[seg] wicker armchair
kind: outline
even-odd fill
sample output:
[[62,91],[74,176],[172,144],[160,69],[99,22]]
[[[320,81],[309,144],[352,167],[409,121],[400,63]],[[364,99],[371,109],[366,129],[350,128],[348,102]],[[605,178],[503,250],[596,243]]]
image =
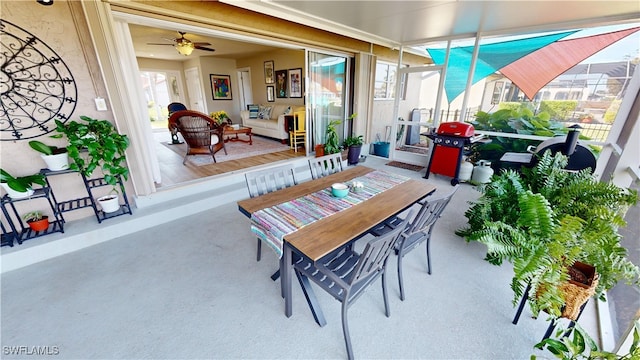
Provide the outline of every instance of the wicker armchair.
[[222,149],[227,154],[223,138],[224,126],[218,124],[206,114],[190,110],[183,110],[172,113],[169,119],[169,128],[173,130],[177,130],[182,136],[187,144],[187,150],[183,162],[185,165],[188,155],[211,155],[215,163],[215,153]]

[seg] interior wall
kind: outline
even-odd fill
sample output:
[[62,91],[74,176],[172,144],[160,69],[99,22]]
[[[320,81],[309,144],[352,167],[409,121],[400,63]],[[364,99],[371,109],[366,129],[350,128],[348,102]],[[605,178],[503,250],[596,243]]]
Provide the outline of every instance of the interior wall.
[[[281,49],[275,51],[263,53],[256,56],[236,60],[238,68],[250,67],[251,71],[251,81],[253,89],[253,97],[254,103],[263,104],[267,104],[267,86],[275,86],[275,84],[265,84],[264,61],[274,61],[274,71],[283,70],[288,70],[298,68],[302,68],[303,76],[305,73],[305,63],[304,50]],[[304,106],[304,96],[301,98],[279,98],[275,97],[275,101],[270,104],[278,104],[278,103]]]
[[[240,119],[239,109],[240,105],[238,84],[235,76],[237,67],[235,59],[227,59],[212,57],[200,57],[200,71],[202,78],[203,92],[207,113],[223,110],[238,124]],[[210,75],[226,75],[230,77],[231,93],[231,100],[213,100],[212,84]]]

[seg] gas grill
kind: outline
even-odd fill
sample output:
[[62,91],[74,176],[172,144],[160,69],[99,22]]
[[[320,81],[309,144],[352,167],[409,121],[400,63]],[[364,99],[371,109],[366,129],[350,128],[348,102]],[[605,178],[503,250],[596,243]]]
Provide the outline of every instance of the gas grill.
[[471,124],[459,122],[447,122],[441,124],[435,133],[425,135],[433,140],[433,147],[427,168],[424,178],[428,178],[430,173],[434,173],[452,177],[451,184],[455,185],[459,183],[458,179],[460,167],[462,163],[465,147],[474,143],[484,138],[483,134],[476,136],[474,128]]

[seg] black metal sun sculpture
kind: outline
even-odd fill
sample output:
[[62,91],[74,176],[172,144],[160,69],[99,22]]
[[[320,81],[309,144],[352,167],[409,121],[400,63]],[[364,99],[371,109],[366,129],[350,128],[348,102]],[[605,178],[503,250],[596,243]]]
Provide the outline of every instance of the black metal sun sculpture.
[[66,123],[77,105],[77,90],[76,83],[69,68],[53,49],[25,30],[5,20],[0,19],[0,141],[7,141],[23,140],[38,137],[53,131],[56,127],[54,119],[58,119]]

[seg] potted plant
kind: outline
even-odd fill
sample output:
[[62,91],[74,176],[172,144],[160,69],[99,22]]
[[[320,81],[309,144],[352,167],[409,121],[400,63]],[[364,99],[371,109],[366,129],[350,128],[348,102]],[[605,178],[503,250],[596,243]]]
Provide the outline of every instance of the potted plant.
[[626,249],[621,246],[617,229],[625,224],[623,216],[628,207],[637,203],[638,195],[636,191],[597,181],[590,173],[590,169],[574,172],[564,171],[568,158],[560,153],[553,156],[547,150],[536,166],[518,173],[512,170],[503,170],[492,182],[481,187],[483,194],[465,213],[470,226],[457,232],[469,241],[478,241],[488,246],[486,260],[498,266],[505,260],[513,262],[514,274],[511,285],[515,304],[528,288],[529,303],[534,314],[543,309],[554,317],[563,316],[561,309],[567,300],[561,289],[574,271],[569,268],[578,262],[593,266],[598,273],[597,282],[593,293],[598,298],[618,282],[638,283],[639,269],[626,258]]
[[42,211],[34,211],[27,213],[22,216],[23,220],[27,223],[32,230],[38,232],[47,230],[49,226],[48,216],[43,215]]
[[128,137],[119,133],[112,123],[106,120],[99,120],[84,116],[80,116],[81,122],[73,121],[63,122],[56,120],[57,130],[60,134],[66,136],[69,142],[67,148],[69,156],[73,161],[68,168],[78,171],[89,179],[95,170],[100,167],[104,176],[104,181],[113,187],[110,194],[97,199],[103,208],[106,208],[101,202],[108,200],[113,201],[114,193],[117,194],[116,186],[120,177],[128,179],[128,170],[126,166],[125,152],[130,143]]
[[348,148],[348,153],[347,157],[349,165],[356,165],[359,161],[362,146],[364,142],[362,134],[357,136],[350,136],[346,138],[343,144],[345,148]]
[[52,171],[57,171],[69,169],[68,153],[66,148],[59,148],[55,146],[50,146],[36,140],[34,140],[29,142],[29,146],[33,149],[41,153],[41,156],[47,165],[47,168]]
[[215,120],[218,125],[222,125],[224,123],[231,125],[231,121],[228,115],[224,110],[220,110],[220,111],[210,113],[210,117],[214,120]]
[[28,197],[32,195],[34,191],[32,188],[33,184],[38,184],[44,186],[46,185],[45,176],[39,173],[20,177],[14,177],[6,171],[0,168],[0,184],[5,190],[10,198],[17,199]]
[[341,152],[341,148],[339,144],[339,138],[336,127],[338,125],[342,122],[338,120],[331,120],[327,126],[326,131],[326,140],[324,148],[324,153],[327,155]]

